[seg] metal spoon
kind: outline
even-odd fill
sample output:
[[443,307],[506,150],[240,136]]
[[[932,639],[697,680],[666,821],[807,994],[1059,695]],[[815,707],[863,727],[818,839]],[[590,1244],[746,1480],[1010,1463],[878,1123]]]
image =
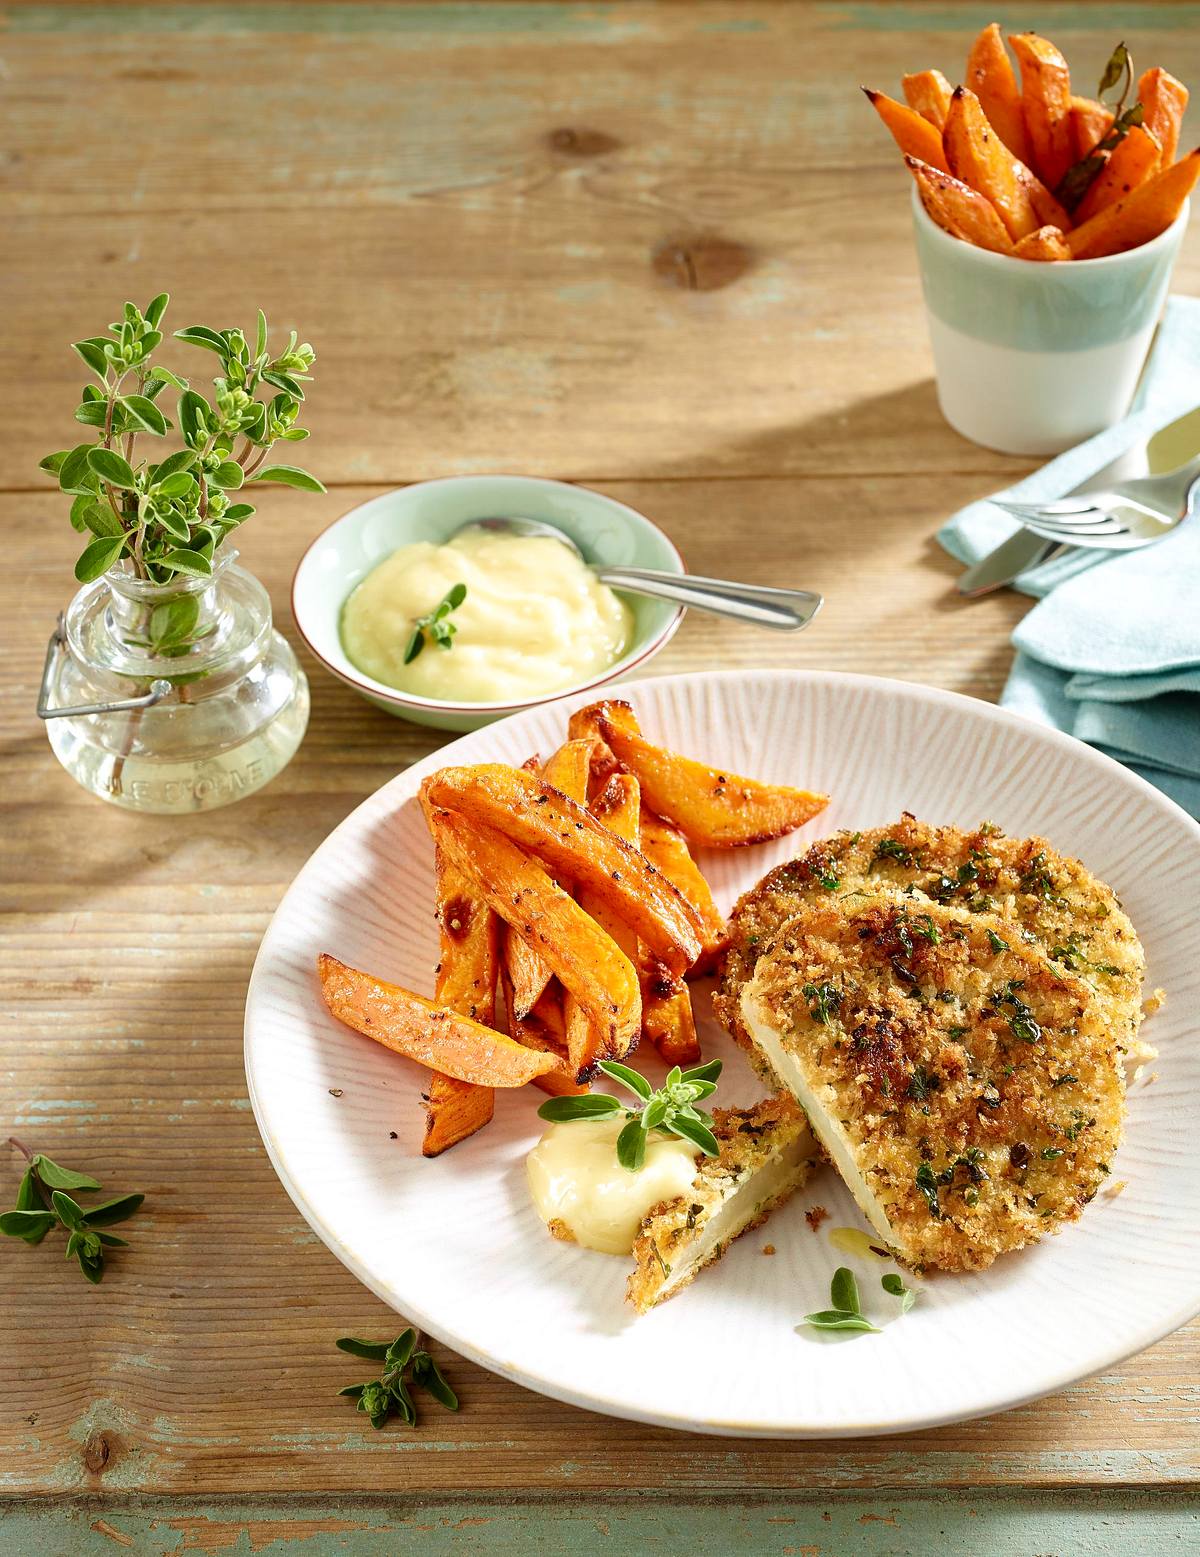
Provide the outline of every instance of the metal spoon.
[[616,590],[658,598],[717,615],[781,631],[798,631],[807,625],[823,605],[823,596],[814,592],[770,587],[661,571],[589,563],[571,537],[551,524],[523,517],[488,517],[465,522],[449,538],[479,529],[487,533],[555,539],[573,551],[600,580]]

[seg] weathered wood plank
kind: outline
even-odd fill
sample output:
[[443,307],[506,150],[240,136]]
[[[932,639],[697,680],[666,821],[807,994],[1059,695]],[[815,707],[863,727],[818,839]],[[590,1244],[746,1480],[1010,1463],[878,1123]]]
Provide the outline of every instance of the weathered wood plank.
[[[26,1140],[151,1197],[102,1288],[89,1288],[49,1250],[5,1249],[0,1286],[9,1342],[0,1365],[0,1491],[54,1496],[382,1491],[419,1500],[381,1510],[354,1502],[288,1518],[276,1509],[73,1505],[66,1524],[36,1526],[37,1509],[5,1510],[0,1545],[23,1553],[73,1541],[146,1550],[284,1549],[300,1538],[388,1551],[412,1531],[430,1551],[533,1536],[587,1550],[597,1531],[587,1494],[661,1492],[696,1550],[881,1549],[941,1539],[904,1498],[797,1508],[781,1492],[1020,1485],[1192,1487],[1199,1476],[1200,1326],[1096,1380],[999,1419],[906,1438],[836,1446],[714,1442],[608,1421],[533,1396],[450,1357],[466,1408],[411,1435],[371,1432],[333,1392],[347,1377],[332,1338],[394,1321],[310,1235],[266,1164],[245,1097],[240,1032],[246,980],[263,927],[297,867],[345,813],[438,738],[368,707],[312,666],[313,721],[298,758],[272,787],[235,808],[197,819],[135,818],[92,802],[56,767],[32,712],[45,638],[70,593],[75,538],[33,467],[41,453],[71,440],[72,337],[91,332],[123,296],[175,290],[174,319],[248,317],[260,299],[319,346],[310,463],[338,487],[323,499],[275,493],[239,539],[288,631],[287,582],[304,543],[341,510],[391,483],[497,467],[591,480],[664,524],[698,571],[728,571],[732,534],[744,577],[821,588],[829,604],[810,632],[790,640],[691,618],[652,671],[776,663],[890,674],[995,698],[1008,671],[1008,634],[1027,604],[1010,594],[967,607],[950,592],[955,569],[928,539],[942,518],[1022,467],[959,441],[936,413],[899,168],[853,88],[929,61],[950,66],[989,11],[945,4],[209,4],[148,6],[11,4],[0,10],[0,56],[6,84],[6,357],[23,375],[0,420],[0,610],[0,904],[4,977],[0,1122]],[[1116,37],[1200,80],[1200,6],[1046,6],[1037,19],[1095,74]],[[1061,1505],[1076,1522],[1059,1538],[1057,1504],[1002,1504],[1037,1522],[1039,1549],[1083,1549],[1082,1516],[1114,1520],[1129,1550],[1180,1536],[1183,1505],[1161,1496],[1152,1509],[1126,1492]],[[454,1499],[472,1488],[501,1498],[515,1486],[542,1492],[554,1504],[513,1519]],[[946,1550],[981,1550],[969,1505],[948,1502]],[[695,1506],[702,1493],[774,1493],[772,1512]],[[605,1539],[628,1550],[634,1513],[617,1508]],[[1022,1550],[999,1514],[987,1551]],[[1178,280],[1195,289],[1200,253],[1193,239]],[[16,1163],[0,1155],[0,1200],[16,1184]],[[112,84],[97,115],[91,79]]]
[[484,1557],[524,1557],[528,1552],[603,1553],[689,1552],[701,1557],[753,1554],[757,1557],[792,1557],[851,1552],[857,1557],[926,1557],[933,1550],[947,1557],[1025,1557],[1031,1551],[1086,1557],[1130,1557],[1156,1549],[1192,1550],[1200,1538],[1200,1515],[1191,1496],[1137,1493],[1044,1494],[983,1492],[929,1500],[902,1494],[740,1501],[649,1498],[535,1502],[369,1500],[180,1503],[153,1499],[0,1506],[0,1536],[12,1551],[69,1551],[73,1557],[110,1557],[121,1548],[136,1553],[229,1552],[326,1557],[351,1551],[358,1557],[378,1557],[412,1549],[430,1557],[477,1553]]
[[[0,441],[0,485],[36,486],[35,459],[63,440],[79,368],[64,343],[99,329],[123,296],[175,291],[172,319],[249,320],[263,298],[279,326],[300,328],[321,354],[312,402],[313,456],[327,480],[392,482],[459,471],[509,469],[581,479],[830,472],[1003,471],[1013,464],[967,444],[942,424],[927,382],[931,368],[910,236],[907,181],[891,143],[856,90],[859,78],[896,89],[901,72],[937,61],[953,74],[982,10],[900,5],[238,5],[203,3],[172,7],[25,5],[8,8],[3,37],[10,124],[6,245],[10,271],[26,280],[28,305],[7,315],[8,349],[26,379]],[[1089,84],[1124,27],[1102,8],[1060,8],[1055,15]],[[1186,79],[1200,79],[1200,33],[1181,8],[1175,31],[1130,31],[1139,59],[1161,58]],[[114,81],[102,118],[80,112],[93,77]],[[1200,284],[1200,244],[1190,241],[1179,268],[1181,290]]]

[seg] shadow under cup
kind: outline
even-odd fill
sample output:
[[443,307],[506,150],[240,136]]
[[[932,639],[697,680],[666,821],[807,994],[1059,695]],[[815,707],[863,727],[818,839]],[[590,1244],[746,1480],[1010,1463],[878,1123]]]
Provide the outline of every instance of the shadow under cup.
[[952,427],[971,441],[1007,454],[1054,455],[1119,421],[1129,408],[1160,313],[1189,213],[1187,204],[1171,227],[1151,242],[1114,256],[1080,261],[1036,262],[990,252],[948,235],[932,221],[913,190],[915,236],[942,412]]

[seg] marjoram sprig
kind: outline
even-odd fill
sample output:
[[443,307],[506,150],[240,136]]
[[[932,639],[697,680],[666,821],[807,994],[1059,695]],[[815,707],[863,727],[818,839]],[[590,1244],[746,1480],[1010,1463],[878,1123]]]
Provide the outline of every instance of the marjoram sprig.
[[654,1090],[648,1079],[628,1066],[608,1060],[599,1063],[599,1069],[636,1095],[641,1106],[632,1110],[610,1095],[592,1093],[552,1098],[539,1108],[538,1116],[553,1123],[611,1118],[626,1114],[628,1121],[617,1138],[616,1149],[621,1166],[635,1173],[644,1165],[649,1134],[653,1129],[688,1140],[706,1155],[719,1156],[719,1145],[713,1133],[713,1118],[695,1105],[714,1092],[723,1065],[720,1059],[682,1071],[677,1065],[669,1072],[661,1088]]

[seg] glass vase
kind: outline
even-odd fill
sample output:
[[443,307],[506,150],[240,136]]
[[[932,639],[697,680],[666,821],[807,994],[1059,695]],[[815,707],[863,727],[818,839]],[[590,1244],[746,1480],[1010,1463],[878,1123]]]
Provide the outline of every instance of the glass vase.
[[155,584],[137,577],[126,561],[78,592],[50,642],[38,711],[46,720],[51,747],[64,767],[87,790],[113,804],[137,811],[177,814],[213,809],[251,794],[270,781],[289,762],[304,735],[309,715],[308,682],[286,640],[274,629],[268,593],[254,577],[236,565],[237,551],[228,550],[216,556],[210,579],[177,577],[168,584]]

